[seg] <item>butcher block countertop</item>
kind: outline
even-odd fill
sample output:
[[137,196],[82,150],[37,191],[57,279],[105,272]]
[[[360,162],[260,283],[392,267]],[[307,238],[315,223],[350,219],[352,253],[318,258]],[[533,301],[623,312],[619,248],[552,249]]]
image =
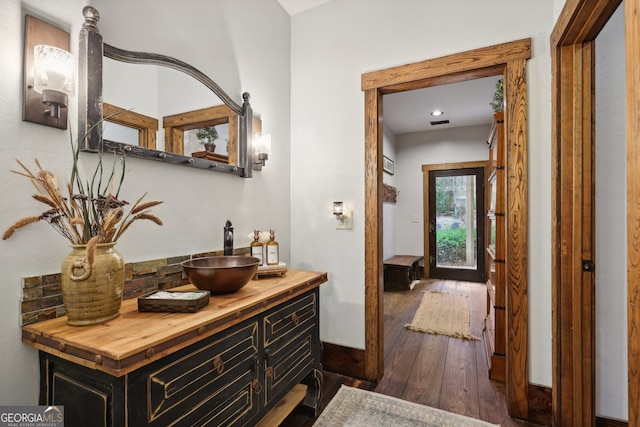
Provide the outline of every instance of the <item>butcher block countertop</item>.
[[[68,326],[66,316],[24,326],[22,333],[22,342],[40,350],[93,369],[119,377],[260,313],[280,303],[317,287],[327,281],[327,273],[296,270],[289,270],[284,277],[275,277],[252,280],[236,293],[211,296],[209,304],[195,313],[173,313],[139,312],[136,298],[123,301],[119,317],[99,325],[85,326]],[[197,290],[192,284],[170,289],[186,291]]]

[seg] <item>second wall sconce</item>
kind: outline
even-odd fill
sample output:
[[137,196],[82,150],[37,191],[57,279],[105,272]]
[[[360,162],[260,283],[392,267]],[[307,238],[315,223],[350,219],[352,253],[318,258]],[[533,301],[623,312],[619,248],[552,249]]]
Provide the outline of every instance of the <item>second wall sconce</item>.
[[253,147],[254,152],[253,155],[253,169],[260,171],[266,164],[266,160],[268,160],[271,149],[271,135],[267,133],[257,132],[255,136]]
[[337,202],[333,202],[333,213],[336,218],[336,229],[353,229],[352,218],[352,213],[344,208],[344,203],[340,201],[335,201]]
[[69,53],[70,45],[70,38],[69,33],[30,15],[25,15],[24,61],[23,116],[23,120],[63,129],[67,129],[67,115],[68,97],[75,94],[75,58]]

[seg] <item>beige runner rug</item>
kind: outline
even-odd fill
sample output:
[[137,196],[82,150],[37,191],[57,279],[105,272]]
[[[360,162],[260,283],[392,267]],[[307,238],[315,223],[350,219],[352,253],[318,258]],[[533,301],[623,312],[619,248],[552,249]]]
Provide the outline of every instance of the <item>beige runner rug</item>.
[[426,291],[413,319],[410,324],[405,325],[406,329],[437,335],[442,335],[469,340],[480,340],[472,334],[470,328],[470,310],[468,297],[464,295],[445,293],[430,290]]

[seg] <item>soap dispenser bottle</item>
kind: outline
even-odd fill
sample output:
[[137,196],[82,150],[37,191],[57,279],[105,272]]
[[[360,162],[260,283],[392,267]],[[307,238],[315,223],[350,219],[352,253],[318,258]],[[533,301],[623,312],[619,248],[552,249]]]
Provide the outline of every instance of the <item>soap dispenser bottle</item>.
[[266,257],[267,265],[279,265],[279,245],[277,241],[275,241],[275,230],[271,229],[270,232],[270,241],[266,245]]
[[263,243],[259,241],[260,237],[260,230],[254,230],[254,240],[250,244],[251,252],[251,256],[260,259],[259,265],[262,266],[264,263],[264,247]]

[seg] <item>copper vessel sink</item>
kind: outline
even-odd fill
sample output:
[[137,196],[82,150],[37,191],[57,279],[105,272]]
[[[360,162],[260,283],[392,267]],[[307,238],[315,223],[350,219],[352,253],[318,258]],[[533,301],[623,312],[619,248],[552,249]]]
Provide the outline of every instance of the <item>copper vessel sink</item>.
[[182,262],[181,264],[190,282],[199,289],[209,291],[213,294],[223,294],[236,292],[248,283],[254,276],[260,261],[258,258],[247,256],[211,256],[213,257],[196,258]]

